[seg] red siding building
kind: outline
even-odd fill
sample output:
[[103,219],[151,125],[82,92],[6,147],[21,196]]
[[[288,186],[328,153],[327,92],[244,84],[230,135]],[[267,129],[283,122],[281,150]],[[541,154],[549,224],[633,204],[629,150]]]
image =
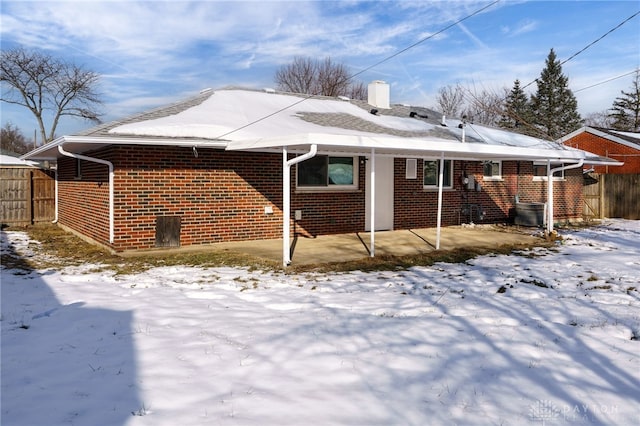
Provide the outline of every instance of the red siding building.
[[616,174],[640,174],[640,133],[636,132],[627,132],[609,129],[594,127],[584,127],[564,137],[560,140],[565,146],[581,149],[602,156],[614,159],[624,163],[622,166],[595,166],[593,170],[597,173]]

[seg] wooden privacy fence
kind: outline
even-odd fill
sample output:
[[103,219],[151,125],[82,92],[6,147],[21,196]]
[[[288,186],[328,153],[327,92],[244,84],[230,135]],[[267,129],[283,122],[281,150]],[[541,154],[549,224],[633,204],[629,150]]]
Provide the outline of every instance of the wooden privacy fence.
[[23,168],[11,167],[9,168],[0,168],[0,223],[4,225],[21,226],[51,221],[55,218],[55,182],[52,173],[34,168]]
[[640,174],[601,174],[591,173],[585,177],[585,183],[583,192],[584,198],[584,213],[585,219],[602,218],[620,218],[637,220],[640,219]]

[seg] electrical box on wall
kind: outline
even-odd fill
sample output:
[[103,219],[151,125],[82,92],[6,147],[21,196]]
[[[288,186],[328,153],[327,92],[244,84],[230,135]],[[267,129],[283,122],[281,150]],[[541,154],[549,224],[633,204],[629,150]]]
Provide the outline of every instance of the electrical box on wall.
[[475,190],[475,179],[473,175],[471,175],[467,177],[468,180],[467,185],[467,189],[470,190]]
[[264,213],[268,215],[271,214],[273,214],[273,210],[272,206],[265,206],[264,209]]
[[294,216],[295,220],[301,220],[302,218],[302,210],[295,210],[294,212]]
[[467,176],[466,173],[461,177],[461,182],[464,188],[468,190],[472,190],[476,189],[476,184],[474,176],[472,175]]

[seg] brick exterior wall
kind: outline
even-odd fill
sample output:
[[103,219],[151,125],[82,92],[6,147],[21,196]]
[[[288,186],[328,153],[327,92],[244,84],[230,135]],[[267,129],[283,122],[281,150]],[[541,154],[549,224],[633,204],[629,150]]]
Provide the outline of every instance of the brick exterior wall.
[[[156,217],[161,216],[179,216],[181,223],[179,239],[180,247],[230,241],[282,238],[282,156],[278,154],[243,153],[209,149],[200,149],[196,158],[190,148],[146,146],[112,146],[86,155],[111,161],[115,170],[115,242],[109,245],[108,202],[108,171],[106,165],[81,161],[81,179],[75,177],[75,159],[63,157],[59,162],[59,223],[115,251],[150,249],[156,247]],[[503,181],[482,181],[482,162],[466,162],[454,161],[454,188],[443,193],[443,226],[468,222],[468,217],[460,212],[460,204],[480,205],[487,214],[482,222],[505,222],[513,218],[516,194],[524,202],[544,202],[546,198],[546,182],[532,181],[533,165],[526,162],[504,162],[502,167]],[[295,166],[291,172],[291,214],[293,219],[295,210],[302,210],[302,220],[290,222],[292,231],[306,236],[363,231],[365,226],[365,197],[366,179],[364,167],[358,167],[358,189],[347,191],[315,192],[295,191]],[[437,191],[423,189],[422,160],[418,160],[418,179],[405,179],[405,159],[399,158],[394,161],[395,174],[394,229],[404,229],[436,226]],[[554,182],[556,219],[578,218],[582,212],[582,172],[578,169],[566,171],[566,180]],[[463,189],[460,178],[463,172],[473,175],[482,188],[481,192]],[[265,207],[270,208],[274,213],[265,214]]]
[[594,172],[604,174],[604,173],[619,174],[640,174],[640,150],[624,145],[585,131],[564,142],[566,146],[577,148],[599,155],[611,158],[626,163],[622,166],[594,166]]
[[[533,180],[533,163],[512,161],[502,163],[502,180],[483,180],[483,166],[481,162],[473,161],[453,161],[453,189],[443,189],[443,202],[442,225],[447,226],[470,222],[485,223],[510,222],[515,216],[516,194],[521,202],[534,203],[545,203],[547,196],[547,180]],[[437,190],[423,190],[423,161],[418,159],[418,172],[417,179],[411,180],[405,178],[406,164],[405,159],[395,159],[395,215],[394,228],[399,229],[433,227],[437,226]],[[554,218],[559,221],[582,218],[583,198],[582,190],[583,180],[581,169],[566,170],[564,180],[554,181]],[[472,176],[481,187],[481,191],[465,189],[461,178],[465,172],[467,176]],[[481,221],[477,214],[479,206],[485,214]]]

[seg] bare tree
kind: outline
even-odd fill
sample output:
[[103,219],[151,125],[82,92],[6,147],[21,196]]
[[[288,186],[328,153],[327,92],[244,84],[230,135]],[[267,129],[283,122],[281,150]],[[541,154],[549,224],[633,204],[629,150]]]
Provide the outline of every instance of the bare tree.
[[314,94],[315,86],[316,73],[315,69],[316,65],[310,58],[295,57],[292,63],[281,67],[276,71],[275,80],[280,90],[296,93],[301,93]]
[[362,83],[353,81],[345,65],[333,62],[329,57],[321,61],[309,58],[295,57],[292,63],[281,67],[276,71],[275,80],[279,90],[297,93],[328,96],[347,96],[358,99],[366,99],[366,89]]
[[3,152],[22,154],[26,153],[30,150],[29,143],[25,137],[18,128],[8,121],[0,131],[0,147]]
[[442,114],[451,117],[456,117],[463,106],[464,102],[464,93],[462,87],[459,85],[454,86],[448,85],[439,89],[436,101]]
[[606,128],[608,129],[612,127],[614,119],[609,115],[608,110],[603,111],[590,113],[585,116],[584,121],[585,126]]
[[[83,118],[95,122],[99,122],[99,113],[97,109],[101,102],[95,88],[99,78],[98,74],[83,69],[73,64],[67,63],[48,55],[34,51],[28,51],[23,48],[16,48],[1,52],[0,81],[2,85],[1,101],[26,107],[32,112],[36,119],[40,130],[42,141],[47,142],[53,140],[58,123],[63,116],[73,116]],[[44,122],[47,114],[51,114],[51,123],[48,132]]]
[[349,74],[345,66],[341,64],[336,64],[332,62],[330,58],[327,58],[318,64],[317,71],[317,84],[319,85],[317,92],[327,96],[333,96],[346,95],[348,91],[349,81]]
[[368,87],[362,82],[353,82],[350,86],[349,92],[347,95],[349,98],[354,99],[364,100],[368,98]]
[[508,89],[504,88],[503,93],[499,94],[485,89],[479,92],[468,92],[468,102],[463,114],[467,116],[470,122],[485,125],[497,125],[504,111],[504,107],[505,99],[508,94]]

